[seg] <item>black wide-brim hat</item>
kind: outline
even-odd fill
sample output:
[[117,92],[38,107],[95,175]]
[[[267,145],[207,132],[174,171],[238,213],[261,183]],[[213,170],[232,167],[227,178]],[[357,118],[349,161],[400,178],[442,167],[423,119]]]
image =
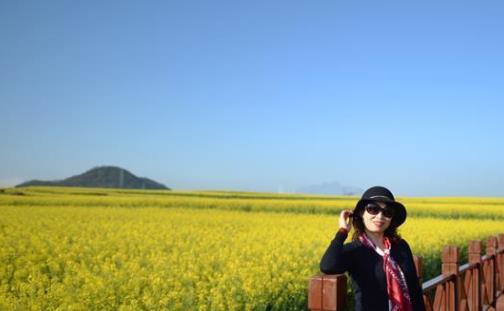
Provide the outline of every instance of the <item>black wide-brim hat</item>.
[[406,220],[407,214],[406,209],[402,203],[396,201],[391,191],[384,187],[380,186],[375,186],[370,188],[364,192],[361,198],[357,203],[355,207],[353,213],[358,216],[360,212],[368,203],[377,202],[382,202],[394,208],[394,214],[391,225],[397,227],[401,225]]

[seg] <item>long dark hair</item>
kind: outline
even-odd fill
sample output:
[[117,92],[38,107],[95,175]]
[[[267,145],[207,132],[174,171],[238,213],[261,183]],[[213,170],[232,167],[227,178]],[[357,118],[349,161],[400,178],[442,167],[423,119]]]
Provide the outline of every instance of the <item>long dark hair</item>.
[[[354,230],[352,237],[353,241],[357,240],[361,234],[365,232],[365,227],[362,216],[364,212],[364,208],[361,208],[354,213],[352,219],[352,223]],[[386,237],[390,240],[391,243],[397,243],[403,238],[399,235],[397,231],[397,227],[394,223],[393,218],[389,227],[385,230],[384,235]]]

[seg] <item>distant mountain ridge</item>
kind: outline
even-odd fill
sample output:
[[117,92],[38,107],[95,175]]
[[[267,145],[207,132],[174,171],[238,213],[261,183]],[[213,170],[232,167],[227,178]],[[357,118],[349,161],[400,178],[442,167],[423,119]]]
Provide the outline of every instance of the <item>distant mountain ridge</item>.
[[25,182],[15,186],[16,187],[41,186],[53,186],[76,187],[116,188],[131,189],[160,189],[169,190],[171,189],[162,184],[147,178],[136,176],[127,170],[114,166],[101,166],[90,169],[82,174],[73,176],[62,180],[51,181],[33,180]]
[[296,189],[296,193],[315,194],[321,194],[342,195],[359,195],[364,191],[358,187],[348,186],[344,186],[337,182],[325,182],[320,184],[312,185]]

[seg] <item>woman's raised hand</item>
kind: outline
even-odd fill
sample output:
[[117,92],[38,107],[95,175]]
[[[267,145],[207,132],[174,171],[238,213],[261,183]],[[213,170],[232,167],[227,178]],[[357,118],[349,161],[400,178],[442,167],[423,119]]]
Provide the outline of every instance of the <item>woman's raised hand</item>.
[[348,231],[350,231],[352,222],[351,218],[352,214],[352,211],[348,210],[342,210],[340,214],[339,221],[339,228],[343,228],[347,230]]

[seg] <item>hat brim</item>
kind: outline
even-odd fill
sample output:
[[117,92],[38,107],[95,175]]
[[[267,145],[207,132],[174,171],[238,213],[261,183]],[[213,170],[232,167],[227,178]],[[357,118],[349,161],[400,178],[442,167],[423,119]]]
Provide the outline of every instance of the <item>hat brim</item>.
[[354,209],[353,214],[360,212],[368,203],[377,202],[382,202],[394,208],[394,215],[392,219],[392,226],[398,227],[403,224],[406,219],[407,215],[406,209],[402,203],[385,198],[380,198],[378,199],[360,199],[357,203]]

